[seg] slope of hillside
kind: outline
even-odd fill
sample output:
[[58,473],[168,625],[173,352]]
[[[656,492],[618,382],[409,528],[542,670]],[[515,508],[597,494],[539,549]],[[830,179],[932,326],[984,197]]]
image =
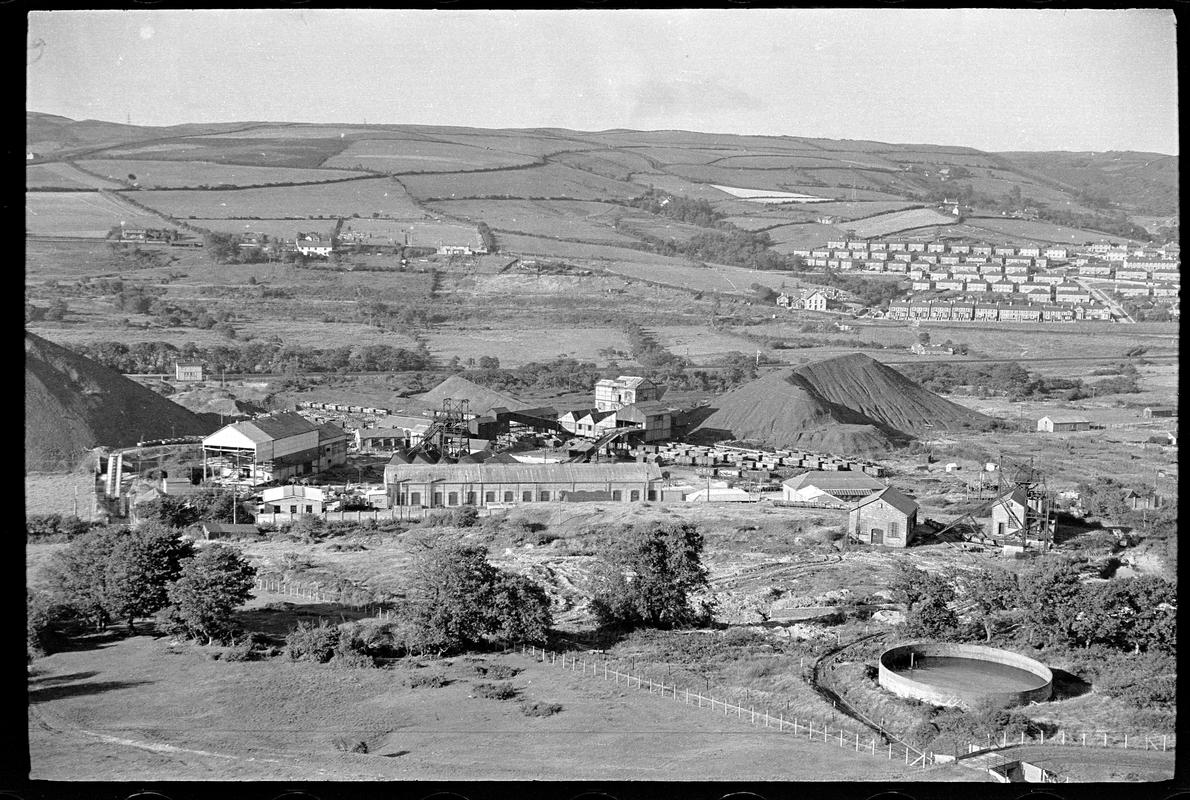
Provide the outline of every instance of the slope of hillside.
[[832,402],[846,407],[900,431],[920,435],[930,429],[946,429],[987,423],[987,417],[934,394],[894,369],[859,352],[807,364],[794,370],[821,396]]
[[25,448],[26,468],[36,470],[72,463],[85,450],[101,445],[114,447],[131,445],[146,439],[210,433],[214,428],[203,423],[195,414],[112,370],[30,333],[25,333]]
[[1116,205],[1132,213],[1158,215],[1178,213],[1179,207],[1179,157],[1164,154],[1126,151],[1110,151],[1105,153],[1083,152],[1008,152],[996,154],[1026,174],[1031,174],[1087,199],[1094,199],[1106,207]]
[[482,414],[494,407],[505,407],[514,410],[528,408],[529,405],[512,397],[484,387],[458,376],[451,376],[432,389],[413,398],[424,404],[440,407],[442,400],[448,398],[456,401],[467,400],[472,413]]
[[768,374],[726,393],[711,403],[712,413],[698,425],[696,437],[705,440],[732,438],[753,441],[777,448],[801,448],[834,453],[864,453],[885,450],[908,439],[904,434],[844,406],[833,403],[819,393],[801,376],[790,370]]

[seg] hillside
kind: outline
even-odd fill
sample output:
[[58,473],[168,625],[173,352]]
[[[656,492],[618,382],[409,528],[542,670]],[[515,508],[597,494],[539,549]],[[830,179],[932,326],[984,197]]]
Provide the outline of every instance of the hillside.
[[987,417],[932,393],[896,370],[859,352],[807,364],[794,370],[825,399],[853,410],[897,430],[919,435],[931,429],[949,429],[989,422]]
[[528,404],[511,397],[479,385],[459,376],[451,376],[427,392],[413,397],[418,401],[432,407],[440,407],[443,400],[448,398],[455,401],[466,400],[472,413],[482,414],[494,407],[503,407],[514,410],[529,408]]
[[192,412],[111,370],[35,335],[25,333],[25,468],[35,470],[63,464],[70,465],[86,450],[100,445],[115,447],[132,445],[146,439],[211,433],[214,427],[205,424]]
[[1162,154],[1126,151],[1110,151],[1105,153],[1083,152],[1011,152],[997,154],[1026,174],[1050,182],[1083,198],[1094,205],[1106,207],[1117,206],[1131,214],[1159,216],[1179,213],[1179,157]]

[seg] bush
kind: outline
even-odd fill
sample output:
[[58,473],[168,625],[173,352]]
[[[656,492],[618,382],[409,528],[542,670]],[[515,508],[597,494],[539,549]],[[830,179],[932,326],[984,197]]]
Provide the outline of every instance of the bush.
[[256,659],[255,644],[254,640],[252,636],[248,636],[236,641],[234,641],[230,647],[222,653],[222,660],[226,662],[236,662],[251,661]]
[[449,684],[450,681],[441,672],[414,672],[409,677],[409,688],[420,688],[424,687],[435,688],[440,688]]
[[520,669],[503,664],[496,664],[490,665],[476,664],[475,670],[479,676],[488,678],[494,680],[509,680],[520,672]]
[[510,684],[505,682],[497,683],[485,683],[475,684],[473,691],[476,696],[490,699],[501,700],[509,700],[514,699],[517,695],[519,691]]
[[560,712],[563,708],[560,704],[554,703],[547,703],[539,701],[523,701],[520,705],[521,712],[527,716],[534,716],[541,717],[550,716]]
[[318,663],[326,663],[334,657],[339,639],[338,631],[323,619],[317,626],[304,620],[286,637],[286,653],[291,661],[312,661]]
[[91,524],[77,517],[59,514],[32,515],[26,515],[26,533],[27,541],[51,541],[55,542],[70,541],[91,529]]
[[475,526],[479,521],[478,510],[475,506],[465,505],[454,509],[433,511],[423,519],[421,526],[429,528],[448,527],[466,528]]

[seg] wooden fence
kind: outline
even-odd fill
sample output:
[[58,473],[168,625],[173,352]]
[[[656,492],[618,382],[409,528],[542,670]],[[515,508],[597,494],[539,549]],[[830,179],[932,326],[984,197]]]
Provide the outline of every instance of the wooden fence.
[[258,574],[255,581],[255,588],[261,591],[277,594],[285,594],[326,603],[334,603],[354,610],[361,611],[368,615],[386,619],[392,617],[393,598],[375,592],[365,586],[354,584],[329,587],[314,581],[295,579],[276,574]]
[[868,756],[901,761],[906,765],[924,768],[934,763],[933,755],[899,743],[878,744],[876,737],[865,735],[863,740],[858,732],[835,728],[826,723],[804,717],[788,719],[782,714],[773,715],[766,709],[747,708],[673,684],[668,685],[609,668],[606,662],[594,662],[532,646],[522,645],[519,652],[542,663],[559,666],[595,679],[610,680],[614,683],[641,690],[716,713],[720,711],[726,716],[734,716],[739,720],[777,732],[800,736]]

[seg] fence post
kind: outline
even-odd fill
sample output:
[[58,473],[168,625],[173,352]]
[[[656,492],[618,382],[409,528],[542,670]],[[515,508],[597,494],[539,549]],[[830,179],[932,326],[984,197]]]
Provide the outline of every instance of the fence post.
[[606,662],[604,662],[603,667],[603,677],[606,681],[607,673],[607,667]]
[[892,754],[892,750],[893,746],[891,740],[888,745],[888,760],[892,761],[891,760]]
[[859,737],[858,732],[856,732],[855,737],[855,749],[858,753],[859,747]]
[[1167,735],[1163,735],[1162,740],[1162,750],[1166,752],[1166,747]]
[[1082,735],[1082,746],[1085,747],[1086,745],[1086,735],[1085,731]]
[[1126,732],[1124,735],[1124,748],[1127,749],[1128,745],[1128,735]]
[[751,723],[755,725],[755,720],[756,716],[755,713],[754,708],[753,706],[750,710],[751,718]]

